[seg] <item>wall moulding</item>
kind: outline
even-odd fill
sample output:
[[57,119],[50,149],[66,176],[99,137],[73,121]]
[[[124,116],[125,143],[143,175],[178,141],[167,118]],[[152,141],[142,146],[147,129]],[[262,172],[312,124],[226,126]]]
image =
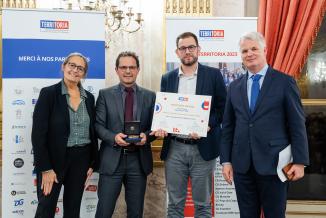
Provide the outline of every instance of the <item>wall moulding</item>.
[[305,106],[326,106],[326,99],[302,99],[302,104]]
[[165,0],[165,11],[166,15],[179,16],[212,16],[212,10],[213,0]]
[[298,201],[299,200],[288,200],[287,203],[287,215],[293,215],[293,217],[325,217],[326,215],[326,201],[306,201],[302,200]]

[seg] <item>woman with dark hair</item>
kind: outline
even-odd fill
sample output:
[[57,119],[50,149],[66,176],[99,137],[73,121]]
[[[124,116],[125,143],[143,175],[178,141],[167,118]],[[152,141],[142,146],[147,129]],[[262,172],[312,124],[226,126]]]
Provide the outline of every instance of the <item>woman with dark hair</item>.
[[81,53],[71,53],[65,59],[62,65],[63,78],[59,83],[43,88],[40,93],[33,115],[32,138],[32,144],[34,152],[34,160],[35,170],[37,174],[37,188],[38,204],[35,218],[50,218],[54,217],[58,199],[62,185],[64,185],[63,204],[63,216],[66,218],[79,218],[80,208],[84,187],[93,171],[97,166],[97,162],[98,144],[94,129],[95,110],[94,97],[91,93],[83,89],[80,81],[85,78],[88,67],[87,59]]

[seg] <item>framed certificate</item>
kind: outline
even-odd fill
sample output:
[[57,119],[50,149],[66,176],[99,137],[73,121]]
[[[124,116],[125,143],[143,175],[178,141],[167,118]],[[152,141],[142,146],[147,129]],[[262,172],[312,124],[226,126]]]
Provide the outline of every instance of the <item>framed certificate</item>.
[[189,135],[191,133],[197,133],[201,137],[206,137],[207,133],[209,116],[211,104],[211,96],[197,95],[191,95],[175,93],[161,92],[157,92],[153,118],[152,125],[151,129],[154,131],[158,129],[163,129],[169,133]]

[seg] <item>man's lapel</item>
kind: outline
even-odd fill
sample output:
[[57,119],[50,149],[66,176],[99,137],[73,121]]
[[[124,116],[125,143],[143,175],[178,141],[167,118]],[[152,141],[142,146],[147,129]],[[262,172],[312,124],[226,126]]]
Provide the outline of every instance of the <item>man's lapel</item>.
[[273,79],[272,68],[269,67],[267,71],[264,79],[263,82],[262,86],[257,99],[254,111],[252,114],[254,114],[257,110],[261,103],[264,99],[265,94],[267,93],[270,88],[273,81]]
[[198,66],[197,74],[196,89],[196,95],[199,95],[203,93],[202,90],[204,86],[205,79],[205,75],[206,75],[204,71],[205,71],[201,65],[199,63]]
[[116,102],[117,110],[118,115],[121,121],[121,123],[124,123],[124,115],[123,102],[122,102],[123,100],[119,86],[117,85],[114,90],[115,102]]
[[172,79],[171,77],[172,81],[172,85],[171,89],[172,87],[172,92],[174,93],[178,93],[179,80],[178,71],[180,70],[176,69],[173,74]]
[[243,105],[243,107],[248,115],[249,117],[250,115],[250,114],[248,98],[247,81],[248,77],[248,73],[247,71],[246,75],[244,75],[241,79],[240,92]]
[[141,114],[143,106],[143,93],[142,88],[141,88],[138,86],[136,86],[137,92],[136,90],[137,102],[137,111],[136,120],[139,121],[140,121],[141,117]]

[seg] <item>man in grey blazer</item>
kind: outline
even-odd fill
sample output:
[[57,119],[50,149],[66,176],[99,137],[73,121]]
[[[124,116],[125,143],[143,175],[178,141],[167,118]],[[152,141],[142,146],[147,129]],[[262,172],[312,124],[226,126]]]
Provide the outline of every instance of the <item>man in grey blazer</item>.
[[[147,175],[152,172],[153,164],[150,142],[156,138],[149,135],[151,127],[154,104],[155,104],[155,93],[141,87],[136,84],[136,79],[139,72],[139,60],[137,54],[127,51],[119,54],[116,60],[116,72],[121,83],[112,87],[100,90],[96,105],[96,119],[95,128],[98,136],[102,141],[100,149],[100,159],[98,193],[99,200],[97,205],[96,218],[105,218],[112,217],[117,199],[119,195],[123,184],[125,188],[125,198],[127,206],[127,217],[143,217],[143,205],[146,186]],[[141,142],[129,143],[125,140],[127,136],[124,131],[124,127],[125,121],[140,121],[140,134]]]

